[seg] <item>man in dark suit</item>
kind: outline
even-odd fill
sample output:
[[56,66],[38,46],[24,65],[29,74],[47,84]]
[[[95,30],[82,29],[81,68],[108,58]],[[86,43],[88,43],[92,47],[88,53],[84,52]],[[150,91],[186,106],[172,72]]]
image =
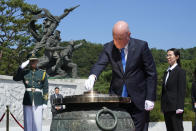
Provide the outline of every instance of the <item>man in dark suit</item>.
[[155,64],[147,43],[147,42],[138,39],[130,38],[130,34],[129,28],[127,23],[123,21],[118,21],[113,28],[113,41],[105,44],[102,52],[98,60],[94,65],[91,70],[89,78],[85,81],[85,85],[88,90],[90,90],[93,88],[95,80],[97,79],[104,68],[110,63],[112,67],[112,79],[109,91],[112,94],[116,94],[123,97],[130,97],[132,102],[130,103],[130,107],[128,110],[133,120],[135,125],[136,131],[143,131],[144,125],[148,121],[149,117],[149,111],[154,108],[154,102],[156,98],[156,92],[157,76]]
[[51,95],[50,100],[51,106],[51,110],[53,117],[57,114],[55,113],[57,113],[62,110],[65,109],[65,105],[62,105],[58,106],[60,105],[55,105],[53,101],[55,99],[63,98],[64,97],[60,94],[59,93],[59,87],[55,87],[55,94]]

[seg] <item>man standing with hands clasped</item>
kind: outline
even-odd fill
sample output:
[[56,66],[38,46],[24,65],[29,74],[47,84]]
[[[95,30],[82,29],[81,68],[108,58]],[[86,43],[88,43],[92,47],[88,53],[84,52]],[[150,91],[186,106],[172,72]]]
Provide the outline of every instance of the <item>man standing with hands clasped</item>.
[[[34,54],[30,54],[30,55],[27,61],[23,62],[19,68],[16,74],[13,78],[15,81],[19,81],[22,80],[25,86],[25,92],[23,100],[23,105],[24,125],[24,131],[42,131],[42,120],[43,108],[44,110],[47,106],[48,96],[48,81],[47,77],[46,72],[42,70],[37,68],[38,60],[38,59]],[[26,68],[28,64],[29,64],[29,68]]]
[[98,61],[94,65],[91,70],[89,78],[85,81],[85,85],[88,90],[92,90],[94,83],[108,63],[110,63],[112,67],[112,79],[109,91],[111,94],[115,94],[119,96],[126,97],[131,97],[131,102],[128,111],[133,119],[136,131],[143,131],[145,125],[149,119],[149,111],[154,108],[154,102],[156,98],[156,94],[157,76],[155,64],[147,43],[147,42],[138,39],[130,38],[131,33],[130,32],[128,24],[124,21],[118,21],[113,28],[113,41],[105,44],[102,52],[100,55]]
[[60,94],[59,93],[59,87],[55,87],[55,93],[54,94],[50,96],[51,110],[53,118],[59,111],[63,111],[61,110],[65,109],[65,105],[56,105],[54,104],[54,100],[57,99],[63,98],[64,97]]

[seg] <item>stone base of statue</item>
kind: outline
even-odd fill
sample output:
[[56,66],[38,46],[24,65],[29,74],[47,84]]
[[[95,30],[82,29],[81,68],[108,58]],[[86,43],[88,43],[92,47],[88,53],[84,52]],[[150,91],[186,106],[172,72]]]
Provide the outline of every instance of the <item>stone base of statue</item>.
[[124,107],[126,107],[130,102],[130,98],[124,98],[116,96],[105,94],[100,94],[93,92],[86,92],[82,95],[78,95],[65,97],[62,99],[57,99],[53,102],[57,104],[57,105],[61,105],[65,104],[67,108],[63,111],[58,113],[53,117],[51,125],[50,131],[55,131],[59,130],[66,131],[133,131],[135,130],[133,121],[130,115],[125,109]]
[[[18,121],[23,125],[23,107],[22,103],[25,90],[24,84],[21,82],[19,82],[13,81],[13,77],[11,76],[0,75],[0,118],[4,113],[6,109],[6,105],[8,105],[11,113],[15,116]],[[54,91],[55,87],[59,87],[60,93],[61,95],[62,93],[63,97],[68,96],[83,94],[86,90],[84,86],[84,83],[85,79],[78,79],[69,78],[65,79],[49,79],[49,98],[50,100],[50,95],[54,94]],[[47,106],[47,110],[46,108],[43,112],[43,126],[50,126],[52,119],[51,106],[50,101],[49,99]],[[4,118],[0,123],[0,130],[6,126],[6,117],[4,117]],[[10,122],[10,128],[13,127],[18,127],[17,123],[11,118],[9,124]]]

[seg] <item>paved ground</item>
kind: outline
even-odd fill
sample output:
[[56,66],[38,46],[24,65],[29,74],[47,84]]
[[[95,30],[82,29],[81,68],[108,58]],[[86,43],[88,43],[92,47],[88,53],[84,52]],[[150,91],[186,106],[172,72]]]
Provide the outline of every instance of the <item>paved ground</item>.
[[[150,122],[149,127],[149,131],[166,131],[165,124],[164,122]],[[184,121],[186,122],[183,122],[184,127],[184,131],[192,131],[192,122],[188,121]],[[23,129],[19,127],[10,127],[10,130],[8,131],[23,131]],[[43,125],[42,131],[50,131],[50,125]],[[0,127],[0,131],[6,131],[5,127],[1,128],[3,127]]]
[[[24,131],[22,128],[18,127],[11,127],[10,126],[9,131]],[[50,131],[50,126],[43,126],[42,131]],[[6,128],[0,128],[0,131],[6,131]]]

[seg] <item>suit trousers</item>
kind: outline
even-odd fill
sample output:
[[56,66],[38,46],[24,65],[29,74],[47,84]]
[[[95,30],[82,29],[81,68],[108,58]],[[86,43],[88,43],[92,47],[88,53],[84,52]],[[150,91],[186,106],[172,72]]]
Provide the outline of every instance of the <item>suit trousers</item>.
[[42,105],[38,106],[31,106],[23,105],[23,109],[24,121],[24,131],[42,131],[42,119],[43,109]]
[[145,110],[140,110],[136,107],[134,103],[131,103],[130,106],[128,106],[127,110],[131,116],[133,120],[135,127],[136,130],[134,131],[148,131],[149,114],[149,112]]
[[176,111],[171,111],[169,112],[164,112],[164,117],[167,130],[168,131],[181,131],[185,130],[183,128],[183,122],[182,124],[183,120],[183,113],[177,114],[176,115]]

